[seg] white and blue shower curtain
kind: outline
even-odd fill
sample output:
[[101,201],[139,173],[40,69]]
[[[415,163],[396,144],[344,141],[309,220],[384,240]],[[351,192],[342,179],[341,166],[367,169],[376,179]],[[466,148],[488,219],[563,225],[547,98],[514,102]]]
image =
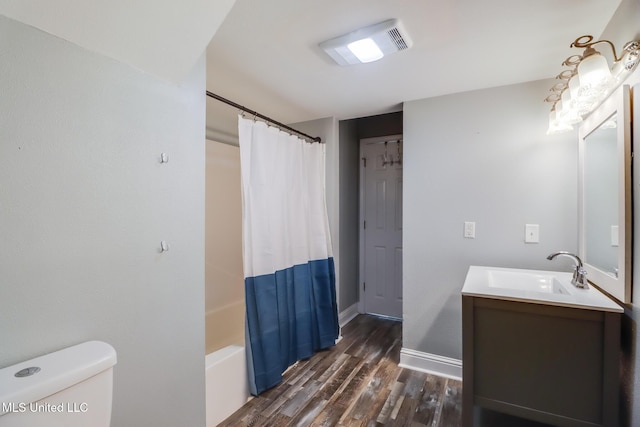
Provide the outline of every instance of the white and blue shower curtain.
[[262,122],[246,119],[239,116],[239,133],[243,195],[243,242],[246,303],[246,342],[250,389],[254,396],[281,382],[283,372],[296,361],[310,357],[314,352],[334,345],[339,333],[336,302],[335,275],[325,198],[325,166],[324,144],[315,143],[311,144]]

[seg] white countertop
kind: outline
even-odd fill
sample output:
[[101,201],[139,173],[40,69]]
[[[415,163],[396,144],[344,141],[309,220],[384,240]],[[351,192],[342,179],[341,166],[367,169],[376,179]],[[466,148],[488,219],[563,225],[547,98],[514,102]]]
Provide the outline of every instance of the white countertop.
[[[572,273],[566,272],[504,268],[480,266],[470,266],[462,290],[461,295],[541,304],[611,312],[623,313],[623,308],[590,283],[588,289],[580,289],[571,284]],[[546,283],[556,283],[557,291],[562,293],[554,293],[543,290],[534,290],[529,286],[518,286],[518,277],[526,277],[522,275],[530,275],[534,278],[538,278],[545,283],[544,289],[552,287]],[[502,286],[490,280],[492,274],[501,277],[502,282],[511,275],[514,279],[513,286]],[[550,278],[555,278],[559,283],[553,282]]]

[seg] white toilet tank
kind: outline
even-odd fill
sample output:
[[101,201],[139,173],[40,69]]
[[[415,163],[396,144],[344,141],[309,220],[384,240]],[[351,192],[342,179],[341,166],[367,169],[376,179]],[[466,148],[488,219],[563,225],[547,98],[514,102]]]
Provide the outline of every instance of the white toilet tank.
[[98,341],[90,341],[7,367],[0,370],[0,427],[109,427],[110,423],[112,405],[113,367],[116,362],[116,353],[111,345]]

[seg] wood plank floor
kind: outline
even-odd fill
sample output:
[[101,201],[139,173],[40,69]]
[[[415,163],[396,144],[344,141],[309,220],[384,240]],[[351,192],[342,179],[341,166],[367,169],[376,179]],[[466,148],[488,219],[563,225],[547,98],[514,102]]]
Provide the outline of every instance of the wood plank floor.
[[285,373],[281,384],[253,399],[218,426],[328,426],[417,426],[448,427],[460,425],[462,402],[462,382],[404,369],[398,367],[402,328],[399,322],[364,315],[360,315],[342,329],[343,338],[335,347],[317,354],[310,359],[298,362]]

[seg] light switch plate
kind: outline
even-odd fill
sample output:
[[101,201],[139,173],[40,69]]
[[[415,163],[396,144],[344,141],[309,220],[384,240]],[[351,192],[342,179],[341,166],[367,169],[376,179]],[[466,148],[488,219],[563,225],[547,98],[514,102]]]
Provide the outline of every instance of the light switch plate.
[[618,247],[619,245],[619,226],[617,225],[612,225],[611,228],[611,246],[614,247]]
[[525,224],[525,243],[539,243],[539,224]]
[[464,237],[467,238],[471,238],[471,239],[475,238],[475,222],[464,222]]

